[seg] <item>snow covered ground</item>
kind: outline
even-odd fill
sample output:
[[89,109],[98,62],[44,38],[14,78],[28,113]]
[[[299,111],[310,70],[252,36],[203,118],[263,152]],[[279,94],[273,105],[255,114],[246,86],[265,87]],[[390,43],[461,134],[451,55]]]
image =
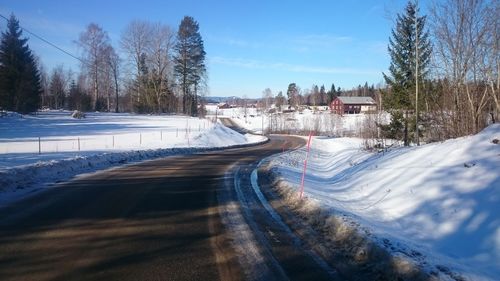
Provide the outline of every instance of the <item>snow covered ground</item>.
[[10,113],[0,118],[0,205],[13,199],[38,189],[50,183],[66,180],[76,175],[126,163],[176,154],[182,154],[205,150],[260,142],[265,140],[263,136],[247,135],[243,136],[219,124],[206,119],[192,118],[184,116],[168,116],[103,113],[88,113],[85,119],[73,119],[69,111],[47,111],[32,115],[22,115]]
[[[500,144],[493,144],[493,139],[500,139],[500,124],[495,124],[476,135],[415,147],[393,149],[384,153],[372,153],[362,150],[362,140],[354,138],[315,138],[312,142],[305,182],[305,196],[311,201],[331,213],[347,217],[362,228],[380,245],[397,255],[403,253],[428,270],[445,272],[450,268],[471,280],[497,280],[500,275]],[[288,182],[288,187],[299,189],[306,149],[301,149],[272,158],[271,164],[281,178]],[[441,275],[444,280],[454,274]]]
[[[267,131],[271,128],[277,131],[305,132],[312,131],[319,132],[324,135],[346,136],[358,134],[360,130],[366,122],[372,122],[376,121],[382,124],[389,122],[391,116],[387,113],[369,115],[367,114],[352,114],[341,116],[332,114],[328,111],[321,111],[303,110],[301,113],[297,112],[273,114],[266,114],[262,115],[258,109],[254,108],[247,108],[245,113],[245,109],[241,108],[231,108],[229,109],[217,109],[217,115],[231,118],[240,126],[258,133],[262,133],[262,130]],[[209,106],[207,109],[209,115],[215,118],[215,108]]]

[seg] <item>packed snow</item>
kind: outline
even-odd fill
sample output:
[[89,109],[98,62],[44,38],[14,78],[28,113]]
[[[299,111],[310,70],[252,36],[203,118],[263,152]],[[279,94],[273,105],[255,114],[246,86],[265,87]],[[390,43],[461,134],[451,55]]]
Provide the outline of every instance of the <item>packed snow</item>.
[[66,180],[76,175],[127,163],[176,154],[184,154],[226,147],[254,144],[265,141],[266,137],[247,134],[242,135],[211,120],[183,116],[119,114],[111,113],[86,113],[86,118],[76,119],[71,117],[71,111],[45,111],[32,115],[22,115],[14,113],[3,113],[0,119],[0,205],[52,183]]
[[[495,144],[500,138],[500,125],[495,123],[476,135],[415,147],[397,148],[384,152],[369,152],[363,149],[363,140],[355,138],[314,138],[310,151],[305,182],[305,197],[331,213],[346,216],[373,238],[375,242],[397,255],[402,253],[411,257],[414,261],[430,271],[440,271],[441,278],[446,279],[455,276],[446,269],[472,280],[496,280],[500,274],[500,144]],[[306,152],[304,148],[272,158],[271,165],[280,177],[286,181],[288,186],[298,190]]]

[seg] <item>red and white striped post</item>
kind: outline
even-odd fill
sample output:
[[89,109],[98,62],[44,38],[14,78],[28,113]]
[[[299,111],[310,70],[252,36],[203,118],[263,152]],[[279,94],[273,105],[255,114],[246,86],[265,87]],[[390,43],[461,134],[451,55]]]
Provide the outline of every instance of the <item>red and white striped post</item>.
[[306,159],[305,157],[304,163],[302,176],[300,190],[300,199],[304,198],[303,197],[304,189],[304,183],[307,166],[308,157],[309,155],[310,147],[312,136],[312,130],[309,135],[308,141],[307,144]]

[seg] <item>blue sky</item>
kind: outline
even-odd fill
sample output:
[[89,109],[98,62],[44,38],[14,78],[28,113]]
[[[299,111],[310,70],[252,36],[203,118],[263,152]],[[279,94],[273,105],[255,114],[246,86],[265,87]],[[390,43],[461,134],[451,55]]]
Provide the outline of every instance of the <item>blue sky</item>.
[[[289,83],[295,82],[303,89],[309,89],[314,84],[323,85],[329,90],[332,83],[346,89],[365,83],[376,84],[382,81],[382,74],[389,66],[387,44],[393,24],[389,18],[399,12],[407,4],[404,0],[298,1],[210,1],[206,0],[158,1],[104,1],[100,0],[84,1],[64,1],[4,0],[0,5],[0,13],[5,16],[15,13],[21,25],[70,52],[78,55],[78,50],[73,42],[90,22],[95,22],[108,32],[113,44],[117,49],[121,32],[131,20],[138,19],[165,23],[176,29],[184,15],[193,16],[199,23],[207,54],[208,63],[210,96],[235,96],[260,97],[265,88],[271,88],[274,94],[286,90]],[[35,38],[31,38],[28,43],[48,69],[61,64],[78,72],[78,62]],[[5,30],[5,21],[0,21],[0,29]]]

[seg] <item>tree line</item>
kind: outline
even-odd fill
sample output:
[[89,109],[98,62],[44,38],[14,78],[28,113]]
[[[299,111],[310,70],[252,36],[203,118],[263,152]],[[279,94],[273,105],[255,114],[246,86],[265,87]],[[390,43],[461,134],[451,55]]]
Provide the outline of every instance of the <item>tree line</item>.
[[80,64],[78,74],[60,65],[48,72],[40,61],[36,59],[27,44],[27,39],[23,37],[19,21],[12,14],[7,25],[7,30],[3,32],[0,47],[0,108],[25,113],[33,112],[40,108],[64,109],[88,111],[94,111],[152,113],[171,113],[178,112],[194,116],[202,113],[198,106],[200,97],[206,93],[207,73],[205,63],[205,53],[203,40],[199,31],[199,23],[193,18],[185,15],[176,31],[167,25],[145,21],[131,21],[122,32],[118,46],[113,45],[106,31],[96,23],[90,23],[75,41],[81,52],[79,58]]
[[500,3],[494,0],[449,0],[433,2],[428,15],[421,15],[417,0],[408,2],[403,12],[398,15],[389,42],[388,49],[391,60],[388,74],[384,74],[386,86],[382,91],[383,108],[391,112],[392,120],[388,126],[382,126],[388,137],[402,139],[407,146],[411,142],[418,143],[422,137],[427,141],[438,141],[476,133],[491,123],[497,122],[500,115],[499,72],[500,68],[499,37],[499,19]]
[[347,96],[370,97],[377,101],[379,100],[380,92],[380,86],[370,85],[366,81],[363,86],[359,85],[351,89],[344,89],[340,87],[336,87],[334,82],[332,83],[330,89],[326,90],[325,85],[320,86],[313,84],[310,89],[306,89],[302,90],[300,86],[295,83],[289,83],[285,96],[282,91],[279,91],[275,97],[270,88],[266,88],[262,93],[262,108],[269,109],[272,104],[281,109],[284,106],[296,108],[302,106],[329,106],[334,99],[339,96]]

